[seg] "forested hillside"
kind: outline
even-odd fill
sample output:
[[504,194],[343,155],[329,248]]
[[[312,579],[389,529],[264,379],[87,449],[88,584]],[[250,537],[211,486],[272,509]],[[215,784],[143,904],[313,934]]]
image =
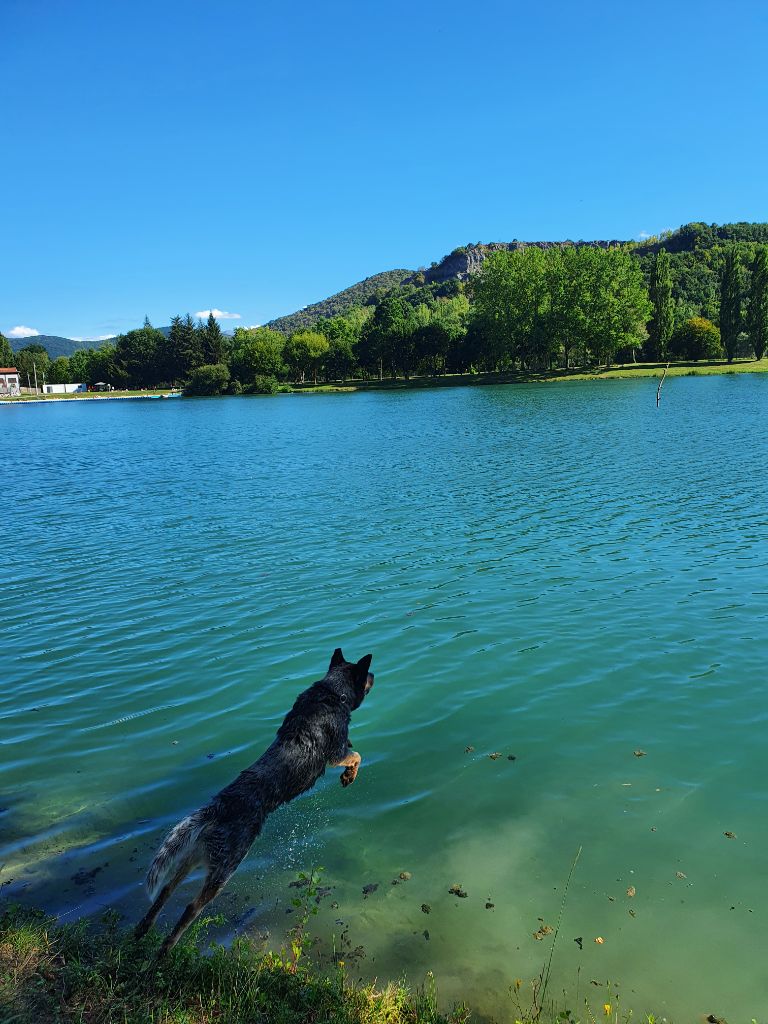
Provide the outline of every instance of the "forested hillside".
[[14,352],[20,351],[32,343],[40,345],[45,349],[51,359],[61,356],[69,357],[77,350],[85,347],[82,342],[58,336],[40,335],[36,335],[27,338],[9,339]]
[[289,334],[304,327],[312,326],[319,318],[328,318],[340,315],[357,306],[362,306],[396,287],[405,279],[414,273],[410,270],[399,269],[383,272],[367,278],[346,289],[323,300],[305,307],[301,310],[266,323],[266,327]]

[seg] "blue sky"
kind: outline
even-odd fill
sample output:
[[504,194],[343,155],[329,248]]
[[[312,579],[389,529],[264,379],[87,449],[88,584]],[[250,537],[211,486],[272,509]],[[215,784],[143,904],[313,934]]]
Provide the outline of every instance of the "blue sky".
[[91,339],[132,328],[147,314],[159,326],[178,313],[216,309],[239,316],[221,322],[226,327],[264,323],[387,268],[424,266],[465,242],[520,239],[632,238],[690,221],[767,220],[768,4],[738,1],[564,2],[323,2],[263,3],[258,0],[97,0],[0,0],[0,104],[3,146],[0,164],[0,331],[21,328]]

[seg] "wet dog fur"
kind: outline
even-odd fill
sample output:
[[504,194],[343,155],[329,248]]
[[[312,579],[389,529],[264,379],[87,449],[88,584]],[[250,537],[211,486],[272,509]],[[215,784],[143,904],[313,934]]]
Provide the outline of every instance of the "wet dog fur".
[[329,766],[344,766],[340,781],[345,787],[354,782],[362,758],[351,747],[348,735],[351,712],[359,707],[375,680],[369,669],[372,658],[370,653],[355,663],[346,662],[340,648],[334,651],[326,676],[300,694],[279,729],[275,740],[254,764],[249,767],[205,805],[178,823],[167,835],[147,874],[147,890],[152,906],[134,931],[137,939],[146,934],[175,888],[193,869],[204,866],[206,873],[201,890],[186,908],[162,946],[161,955],[171,949],[204,908],[223,888],[261,831],[265,819],[273,810],[311,788]]

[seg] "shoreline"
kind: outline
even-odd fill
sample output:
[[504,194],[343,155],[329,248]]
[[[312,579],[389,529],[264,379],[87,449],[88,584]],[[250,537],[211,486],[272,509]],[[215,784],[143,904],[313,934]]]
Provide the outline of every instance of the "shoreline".
[[[639,364],[623,364],[590,372],[560,370],[549,372],[527,372],[519,371],[454,374],[437,377],[426,376],[365,381],[356,380],[345,383],[294,385],[292,393],[301,394],[347,392],[374,390],[412,390],[468,386],[531,384],[543,384],[567,382],[591,382],[641,378],[661,378],[666,363]],[[724,361],[677,363],[669,365],[665,377],[722,376],[749,373],[759,374],[768,373],[768,357],[761,360],[744,359],[730,364]]]
[[[401,390],[422,390],[457,387],[471,387],[491,385],[552,384],[564,382],[591,382],[661,377],[665,369],[665,363],[623,364],[590,372],[557,370],[549,372],[527,372],[519,371],[449,374],[442,376],[416,376],[409,378],[389,378],[370,380],[353,379],[345,382],[294,384],[280,394],[319,394]],[[768,357],[759,360],[742,359],[729,364],[725,361],[693,362],[669,364],[665,377],[720,376],[768,373]],[[183,397],[181,391],[159,389],[150,393],[92,394],[49,395],[44,397],[26,397],[0,398],[0,406],[44,404],[55,402],[76,402],[152,400]],[[197,397],[277,397],[258,395],[218,395]]]
[[[106,910],[99,924],[77,922],[68,926],[38,910],[11,904],[0,916],[0,1017],[5,1011],[16,1024],[75,1024],[85,1018],[107,1024],[156,1020],[203,1024],[240,1024],[244,1021],[278,1020],[291,1024],[313,1020],[352,1024],[469,1024],[475,1015],[464,1001],[441,1007],[436,979],[429,969],[421,986],[402,976],[396,980],[355,981],[351,974],[354,958],[343,960],[343,946],[324,967],[311,952],[315,942],[307,926],[310,913],[306,902],[303,918],[289,931],[279,952],[269,951],[262,941],[244,935],[227,947],[210,942],[205,935],[206,926],[218,919],[209,917],[194,924],[180,944],[161,961],[156,960],[162,937],[155,928],[138,942],[115,911]],[[593,1024],[600,1014],[612,1024],[620,1022],[618,987],[614,985],[584,1001],[584,1014],[577,996],[572,1009],[562,1009],[563,998],[547,992],[548,969],[529,984],[510,979],[509,1015],[519,1024]]]

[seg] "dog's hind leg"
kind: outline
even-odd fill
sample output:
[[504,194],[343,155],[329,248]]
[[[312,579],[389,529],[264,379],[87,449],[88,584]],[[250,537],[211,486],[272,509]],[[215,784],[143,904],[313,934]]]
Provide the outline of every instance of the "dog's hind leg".
[[231,876],[232,871],[225,873],[219,873],[209,872],[198,895],[188,904],[179,920],[161,947],[160,954],[162,956],[169,952],[176,944],[183,933],[199,915],[203,909],[221,890]]
[[163,887],[152,904],[149,910],[136,927],[134,931],[134,938],[138,940],[142,938],[147,933],[154,923],[162,908],[174,890],[183,879],[187,873],[188,869],[184,867]]

